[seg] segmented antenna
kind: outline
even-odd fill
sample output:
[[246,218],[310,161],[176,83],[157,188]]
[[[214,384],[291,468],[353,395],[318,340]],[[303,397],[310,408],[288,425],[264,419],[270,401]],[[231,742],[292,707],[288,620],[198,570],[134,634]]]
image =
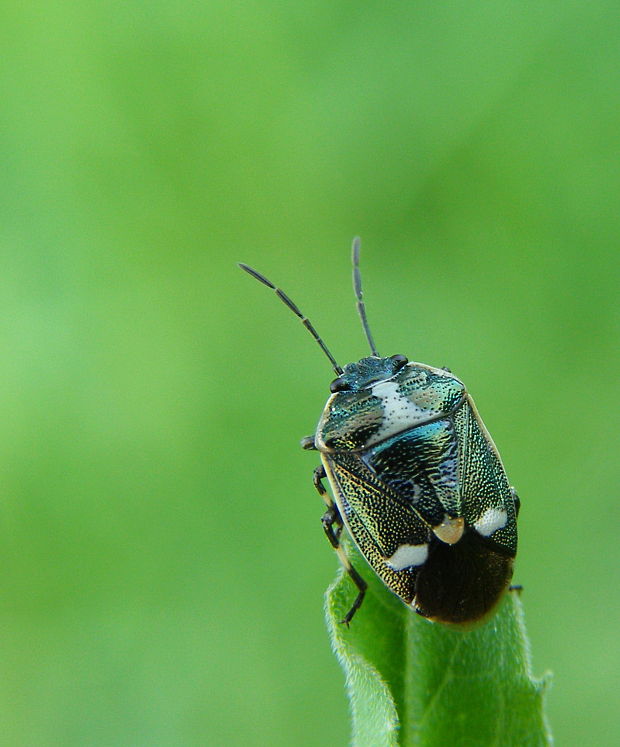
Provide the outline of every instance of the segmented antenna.
[[335,372],[339,377],[344,371],[338,364],[308,318],[306,318],[297,306],[282,290],[277,287],[268,279],[260,273],[244,263],[238,263],[238,266],[252,276],[257,280],[271,289],[274,290],[277,295],[292,312],[297,316],[312,335],[330,361]]
[[363,328],[372,352],[372,356],[380,357],[377,351],[368,323],[365,304],[363,300],[363,295],[360,270],[359,265],[361,242],[360,237],[355,237],[353,241],[352,248],[353,278],[353,286],[357,301],[357,309],[362,322]]

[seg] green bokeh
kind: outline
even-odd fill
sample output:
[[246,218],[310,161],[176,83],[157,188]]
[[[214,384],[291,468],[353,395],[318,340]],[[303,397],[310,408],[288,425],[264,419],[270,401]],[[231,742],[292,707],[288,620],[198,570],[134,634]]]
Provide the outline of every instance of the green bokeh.
[[380,351],[451,368],[468,383],[523,501],[517,581],[522,584],[536,672],[556,673],[548,707],[560,745],[618,745],[618,477],[617,442],[620,196],[620,16],[616,2],[355,3],[351,2],[61,2],[7,3],[0,12],[1,71],[0,328],[1,351],[0,558],[0,742],[9,745],[345,745],[349,731],[341,672],[330,653],[322,617],[322,596],[337,563],[319,529],[321,505],[309,478],[317,460],[297,447],[317,422],[332,374],[309,336],[273,296],[234,267],[238,259],[255,265],[287,289],[323,334],[341,363],[366,353],[350,289],[349,244],[360,233],[369,316]]

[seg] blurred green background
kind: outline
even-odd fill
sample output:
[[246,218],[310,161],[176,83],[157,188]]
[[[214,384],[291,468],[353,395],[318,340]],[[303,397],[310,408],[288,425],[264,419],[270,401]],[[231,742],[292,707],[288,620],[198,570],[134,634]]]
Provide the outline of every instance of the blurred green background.
[[314,431],[333,373],[308,334],[271,294],[234,267],[238,259],[252,264],[282,285],[310,317],[342,364],[367,354],[351,291],[349,247],[355,233],[363,237],[363,268],[369,316],[380,352],[450,367],[468,383],[523,501],[516,581],[522,585],[536,673],[555,672],[548,708],[558,745],[618,745],[618,472],[616,411],[618,398],[618,237],[620,233],[620,15],[617,2],[312,2],[62,2],[6,3],[0,12],[2,110],[0,230],[1,451],[0,458],[0,743],[11,745],[346,745],[349,732],[343,677],[330,652],[323,623],[322,596],[337,564],[319,527],[322,504],[309,479],[317,458],[298,449],[298,439]]

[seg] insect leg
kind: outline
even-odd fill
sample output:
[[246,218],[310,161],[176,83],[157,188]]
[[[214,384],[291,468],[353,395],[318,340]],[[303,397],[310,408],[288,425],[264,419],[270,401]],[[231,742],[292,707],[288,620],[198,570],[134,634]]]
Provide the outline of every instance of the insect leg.
[[361,605],[368,585],[352,565],[340,542],[340,537],[343,525],[342,519],[336,506],[323,485],[322,480],[327,476],[322,465],[314,469],[313,478],[314,485],[328,507],[321,519],[324,531],[330,543],[336,552],[343,567],[357,588],[358,593],[351,607],[341,622],[347,626]]
[[[324,529],[333,547],[337,549],[339,545],[339,540],[343,527],[343,523],[337,508],[323,484],[322,480],[326,478],[326,474],[323,465],[319,465],[313,472],[313,483],[321,497],[327,506],[327,510],[322,518]],[[331,528],[328,533],[325,523],[329,518]],[[336,527],[334,530],[334,523]]]
[[515,511],[517,518],[520,510],[521,503],[520,499],[514,487],[510,487],[510,491],[515,505]]
[[[326,473],[323,465],[320,465],[313,470],[313,483],[317,491],[329,509],[334,509],[338,513],[335,505],[324,486],[322,480],[326,478]],[[340,519],[339,514],[337,519]],[[339,524],[342,524],[341,520]]]
[[313,435],[302,438],[300,444],[302,449],[307,450],[316,450],[314,434]]

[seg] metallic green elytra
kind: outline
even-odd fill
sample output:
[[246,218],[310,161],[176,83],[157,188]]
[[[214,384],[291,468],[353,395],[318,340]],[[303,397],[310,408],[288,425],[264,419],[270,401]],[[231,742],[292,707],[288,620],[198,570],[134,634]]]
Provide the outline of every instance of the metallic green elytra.
[[[310,322],[285,293],[247,265],[240,266],[274,291],[304,323],[329,358],[337,375],[314,435],[303,440],[302,447],[319,451],[322,464],[314,471],[314,484],[328,507],[321,520],[327,535],[359,592],[343,622],[348,623],[362,602],[367,585],[350,563],[339,541],[343,525],[368,563],[390,590],[426,619],[456,625],[468,625],[488,616],[510,584],[517,543],[518,496],[510,486],[497,450],[463,382],[446,369],[408,361],[404,355],[379,357],[367,323],[359,270],[360,239],[353,240],[354,286],[358,308],[372,355],[340,368]],[[333,499],[324,488],[323,478],[329,481]]]

